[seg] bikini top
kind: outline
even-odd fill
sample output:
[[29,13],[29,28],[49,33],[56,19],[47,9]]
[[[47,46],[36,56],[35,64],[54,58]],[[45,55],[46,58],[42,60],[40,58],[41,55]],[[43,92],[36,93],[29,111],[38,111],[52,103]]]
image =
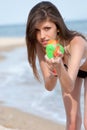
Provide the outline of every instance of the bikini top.
[[[84,64],[87,59],[87,58],[83,58],[82,60],[81,58],[80,67]],[[65,64],[63,65],[67,68],[69,67]]]

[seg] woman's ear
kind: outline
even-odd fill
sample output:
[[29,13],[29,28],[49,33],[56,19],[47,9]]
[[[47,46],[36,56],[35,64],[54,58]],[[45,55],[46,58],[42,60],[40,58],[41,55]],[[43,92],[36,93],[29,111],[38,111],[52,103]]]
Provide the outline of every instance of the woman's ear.
[[58,36],[60,32],[58,28],[57,33]]

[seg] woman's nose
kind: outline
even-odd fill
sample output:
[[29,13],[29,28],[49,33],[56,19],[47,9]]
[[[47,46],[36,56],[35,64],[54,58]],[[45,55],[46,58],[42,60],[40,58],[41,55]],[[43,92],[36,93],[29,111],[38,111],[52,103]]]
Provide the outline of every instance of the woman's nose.
[[45,32],[43,31],[41,31],[41,38],[45,38]]

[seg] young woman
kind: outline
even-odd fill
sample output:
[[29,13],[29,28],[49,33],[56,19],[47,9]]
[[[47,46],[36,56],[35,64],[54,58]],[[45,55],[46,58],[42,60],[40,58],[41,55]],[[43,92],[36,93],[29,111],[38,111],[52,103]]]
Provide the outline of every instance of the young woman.
[[[78,32],[69,30],[65,24],[63,19],[60,13],[56,7],[51,2],[45,1],[39,3],[32,8],[29,14],[27,22],[26,33],[26,41],[28,53],[28,59],[31,66],[33,70],[35,76],[39,81],[38,69],[37,71],[36,62],[36,57],[38,57],[39,62],[43,77],[46,89],[50,91],[53,90],[58,80],[60,81],[63,99],[66,113],[66,130],[81,130],[81,125],[82,121],[80,105],[80,97],[82,82],[84,79],[84,124],[85,130],[87,130],[87,41],[85,37],[79,33]],[[60,56],[52,58],[52,59],[47,58],[45,51],[46,46],[48,41],[52,39],[57,40],[58,40],[60,44],[64,47],[65,51],[64,55],[60,53]],[[56,69],[57,77],[53,72],[54,67]]]

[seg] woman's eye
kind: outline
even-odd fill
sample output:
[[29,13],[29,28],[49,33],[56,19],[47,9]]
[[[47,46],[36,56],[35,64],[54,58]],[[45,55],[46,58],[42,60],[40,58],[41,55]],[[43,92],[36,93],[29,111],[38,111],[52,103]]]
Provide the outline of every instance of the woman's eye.
[[45,30],[47,31],[51,29],[51,27],[46,27]]
[[36,33],[37,32],[41,31],[39,29],[35,29]]

